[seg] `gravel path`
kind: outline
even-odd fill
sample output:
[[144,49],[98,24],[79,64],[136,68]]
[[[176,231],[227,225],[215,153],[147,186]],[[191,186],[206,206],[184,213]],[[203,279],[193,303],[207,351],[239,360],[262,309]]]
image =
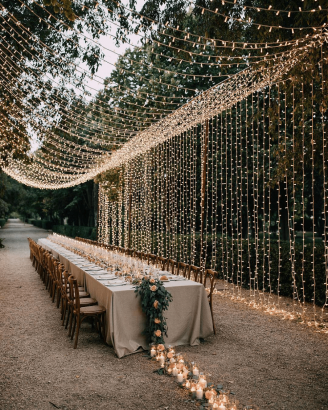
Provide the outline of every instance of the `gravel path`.
[[[189,401],[185,391],[178,388],[173,379],[152,373],[155,365],[140,354],[136,354],[120,359],[116,358],[112,349],[101,342],[98,336],[86,326],[82,329],[77,350],[73,349],[72,343],[60,323],[59,312],[51,301],[30,261],[27,237],[36,239],[47,236],[48,232],[12,219],[0,232],[6,248],[0,250],[0,307],[1,311],[0,362],[0,409],[115,409],[193,409],[198,407]],[[328,408],[328,337],[295,323],[283,321],[225,298],[216,297],[215,308],[217,334],[198,347],[182,347],[178,349],[197,363],[205,373],[212,375],[211,379],[234,391],[241,403],[258,405],[262,409],[316,410]]]

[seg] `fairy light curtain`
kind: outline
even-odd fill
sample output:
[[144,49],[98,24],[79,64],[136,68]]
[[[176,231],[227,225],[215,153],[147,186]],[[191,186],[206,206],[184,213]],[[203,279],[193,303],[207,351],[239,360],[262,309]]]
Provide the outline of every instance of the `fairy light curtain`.
[[[123,164],[117,163],[120,176],[119,193],[115,201],[108,201],[104,186],[99,191],[99,241],[159,255],[217,271],[232,293],[239,295],[242,286],[248,287],[255,302],[267,305],[274,304],[272,294],[293,296],[293,306],[304,314],[307,308],[306,302],[312,302],[314,318],[320,322],[326,313],[328,284],[327,211],[328,190],[327,179],[327,59],[324,45],[318,49],[320,56],[318,66],[307,69],[307,61],[302,62],[302,74],[284,76],[281,69],[270,73],[263,82],[251,83],[247,89],[233,88],[225,95],[217,94],[215,101],[226,98],[226,102],[215,106],[211,98],[199,108],[203,115],[193,115],[171,118],[175,128],[154,134],[146,152],[138,152],[138,144]],[[320,314],[316,306],[321,306]]]
[[[78,77],[91,74],[74,63],[78,76],[67,76],[56,62],[66,62],[65,57],[48,47],[1,5],[0,9],[0,30],[7,33],[11,41],[1,42],[0,59],[3,71],[0,75],[4,108],[10,114],[0,117],[2,138],[13,132],[18,150],[24,148],[29,127],[37,131],[43,144],[29,164],[17,159],[8,152],[8,163],[0,163],[6,173],[21,182],[35,187],[55,189],[80,184],[106,171],[116,169],[120,173],[114,196],[108,196],[109,187],[104,184],[99,192],[99,239],[104,242],[154,253],[193,264],[216,269],[227,284],[233,284],[232,291],[238,295],[242,285],[249,286],[252,298],[268,304],[272,293],[285,294],[291,289],[294,303],[305,310],[305,300],[323,305],[322,316],[327,305],[327,213],[326,80],[327,58],[325,52],[327,40],[326,23],[319,27],[296,27],[266,26],[256,21],[237,20],[261,29],[294,31],[305,29],[303,37],[280,43],[233,43],[225,39],[205,39],[166,24],[151,21],[163,38],[169,39],[169,45],[155,38],[148,51],[156,56],[159,47],[174,49],[174,36],[180,35],[191,60],[174,59],[181,63],[206,65],[210,71],[202,76],[190,74],[194,80],[207,81],[221,76],[220,69],[225,66],[249,67],[201,94],[196,90],[165,82],[165,75],[155,83],[178,94],[170,97],[117,87],[126,97],[126,108],[117,107],[109,112],[95,101],[88,104],[78,86]],[[22,7],[39,17],[28,5],[35,2],[45,14],[43,22],[59,34],[62,21],[34,1],[19,1]],[[165,68],[137,62],[140,68],[146,65],[148,71],[186,77],[186,71],[169,71]],[[317,67],[309,70],[306,59],[315,50],[322,54]],[[77,94],[67,91],[54,93],[48,82],[68,84]],[[320,13],[328,11],[319,6],[312,10],[292,10],[287,13]],[[238,52],[235,56],[213,53],[216,46]],[[292,75],[293,69],[302,63],[303,77]],[[38,67],[41,62],[52,69],[42,73]],[[31,65],[22,64],[26,53],[30,55]],[[110,89],[111,85],[96,75],[96,80]],[[74,33],[93,42],[75,27]],[[84,47],[63,35],[76,48]],[[134,92],[140,105],[129,99]],[[202,14],[219,12],[202,8]],[[53,70],[58,72],[56,79],[48,75]],[[288,11],[271,9],[277,15]],[[228,25],[230,17],[220,14]],[[1,140],[0,149],[9,151]],[[213,67],[219,71],[210,74]],[[140,75],[142,81],[151,81]],[[29,92],[32,83],[35,92]],[[133,12],[135,18],[143,17]]]

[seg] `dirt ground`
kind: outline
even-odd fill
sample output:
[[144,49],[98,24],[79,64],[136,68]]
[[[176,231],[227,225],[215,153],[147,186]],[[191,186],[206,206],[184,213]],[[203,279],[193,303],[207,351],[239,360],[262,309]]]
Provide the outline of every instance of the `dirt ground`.
[[[113,349],[103,344],[87,323],[80,333],[78,349],[74,350],[66,330],[61,326],[59,312],[51,302],[49,295],[30,262],[27,236],[36,239],[47,236],[48,232],[11,219],[0,232],[6,247],[0,250],[0,409],[134,409],[193,409],[197,407],[171,378],[152,373],[156,367],[140,353],[120,359],[116,358]],[[182,346],[178,350],[198,364],[203,372],[211,375],[210,380],[233,390],[242,404],[256,404],[261,409],[311,410],[328,409],[328,336],[314,331],[310,328],[266,314],[220,296],[215,296],[215,317],[217,333],[197,347]]]

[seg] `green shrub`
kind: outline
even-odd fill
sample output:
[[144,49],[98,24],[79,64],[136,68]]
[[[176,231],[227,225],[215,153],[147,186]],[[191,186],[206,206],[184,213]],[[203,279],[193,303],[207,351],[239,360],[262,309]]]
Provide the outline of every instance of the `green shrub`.
[[34,220],[33,225],[35,225],[37,227],[42,228],[42,220]]
[[0,248],[4,248],[4,246],[2,242],[3,242],[4,238],[0,238]]
[[[276,294],[278,290],[278,275],[279,279],[280,296],[293,297],[293,292],[292,261],[290,255],[290,243],[281,241],[280,244],[280,259],[279,255],[278,241],[271,241],[270,248],[270,274],[269,271],[269,252],[268,248],[264,249],[263,242],[259,244],[256,257],[256,253],[255,244],[243,240],[242,247],[238,250],[235,239],[234,243],[231,239],[222,241],[220,237],[217,244],[216,260],[217,260],[216,270],[222,280],[226,274],[227,270],[229,282],[239,283],[246,288],[250,288],[250,278],[256,277],[257,285],[260,290],[271,291]],[[307,302],[313,302],[313,265],[315,273],[315,301],[321,307],[325,302],[325,286],[326,270],[324,253],[325,251],[324,242],[316,243],[313,259],[313,249],[312,244],[306,246],[304,250],[304,260],[303,279],[302,276],[302,256],[303,246],[300,242],[295,244],[295,263],[294,261],[295,282],[298,296],[301,301],[303,300],[303,285],[304,287],[304,297]],[[212,240],[208,237],[207,246],[207,267],[209,267],[212,251]],[[228,268],[222,264],[222,245],[225,253],[223,259],[224,263],[228,259]],[[240,250],[242,248],[242,263],[241,265]],[[195,260],[199,261],[199,252]],[[258,263],[256,268],[256,259]],[[228,252],[228,258],[226,256]]]
[[7,219],[0,219],[0,226],[3,227],[7,221]]
[[27,223],[32,224],[34,224],[35,220],[36,219],[29,219],[28,218]]
[[[214,268],[218,273],[219,278],[228,280],[249,289],[251,278],[255,278],[259,290],[271,291],[276,294],[278,290],[278,274],[279,276],[279,287],[281,296],[293,297],[293,290],[292,263],[290,255],[290,241],[280,241],[280,258],[277,240],[271,239],[270,252],[267,243],[264,250],[263,239],[259,240],[257,255],[255,247],[254,238],[249,241],[239,239],[237,248],[237,240],[227,239],[217,235],[215,244],[216,252],[216,263]],[[316,242],[313,261],[313,247],[311,242],[305,243],[304,256],[304,266],[302,270],[302,259],[303,245],[299,242],[295,242],[295,261],[294,265],[295,277],[298,298],[303,301],[303,282],[304,284],[304,299],[308,302],[313,302],[313,265],[315,273],[315,300],[317,305],[323,306],[326,297],[325,293],[326,271],[324,242]],[[190,235],[177,235],[174,242],[174,237],[167,234],[158,235],[152,234],[153,253],[158,255],[158,241],[162,238],[163,242],[170,245],[171,249],[177,249],[177,260],[190,263],[190,260],[183,260],[182,243],[186,247],[183,254],[192,255]],[[211,268],[214,236],[208,235],[206,246],[206,267]],[[195,266],[200,266],[200,235],[196,233],[194,262]],[[270,274],[268,256],[270,254]],[[256,267],[256,259],[258,262]]]
[[42,220],[42,228],[46,230],[48,230],[52,229],[53,225],[54,224],[50,221],[48,221]]
[[80,237],[88,239],[96,240],[97,238],[97,228],[93,227],[78,226],[64,225],[54,225],[52,229],[53,229],[53,231],[59,234],[74,238],[76,237]]

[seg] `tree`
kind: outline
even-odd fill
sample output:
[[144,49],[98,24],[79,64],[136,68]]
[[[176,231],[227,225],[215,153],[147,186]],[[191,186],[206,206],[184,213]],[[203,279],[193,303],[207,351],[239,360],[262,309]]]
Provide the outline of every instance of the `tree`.
[[[80,46],[81,31],[95,40],[99,39],[100,34],[108,31],[108,18],[118,22],[117,35],[117,43],[126,38],[126,30],[130,29],[125,9],[113,1],[100,0],[96,5],[92,0],[84,0],[78,3],[67,0],[44,0],[44,5],[36,1],[27,3],[19,0],[3,0],[1,6],[0,13],[1,21],[0,58],[4,71],[0,79],[0,114],[1,130],[0,153],[0,167],[7,164],[9,159],[21,159],[29,161],[30,139],[34,134],[38,135],[38,126],[26,125],[24,114],[27,108],[34,118],[43,117],[46,122],[45,108],[41,99],[50,99],[70,82],[83,91],[83,81],[87,72],[83,70],[76,70],[76,64],[85,63],[91,75],[97,71],[103,55],[100,47],[96,42],[84,38],[84,46]],[[53,104],[60,117],[60,109]]]

